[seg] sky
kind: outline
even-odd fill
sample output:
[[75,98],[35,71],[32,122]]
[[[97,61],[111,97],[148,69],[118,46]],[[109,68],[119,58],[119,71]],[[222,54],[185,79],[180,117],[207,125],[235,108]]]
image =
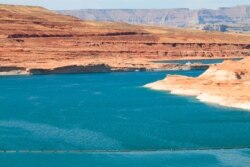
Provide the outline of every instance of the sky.
[[46,8],[54,10],[71,9],[154,9],[175,8],[188,8],[192,9],[209,8],[215,9],[219,7],[227,7],[241,5],[250,5],[250,0],[0,0],[0,4],[10,4],[23,5],[42,6]]

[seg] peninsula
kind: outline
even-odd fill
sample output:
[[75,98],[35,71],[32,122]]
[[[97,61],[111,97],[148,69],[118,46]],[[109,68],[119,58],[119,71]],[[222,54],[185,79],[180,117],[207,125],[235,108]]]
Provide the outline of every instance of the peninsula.
[[157,90],[169,91],[173,94],[192,96],[194,96],[201,101],[206,102],[218,104],[224,106],[239,108],[243,109],[250,110],[250,58],[248,57],[243,60],[239,61],[230,61],[228,60],[220,64],[210,66],[208,70],[198,77],[196,78],[174,75],[168,75],[165,79],[158,81],[145,85],[145,87]]

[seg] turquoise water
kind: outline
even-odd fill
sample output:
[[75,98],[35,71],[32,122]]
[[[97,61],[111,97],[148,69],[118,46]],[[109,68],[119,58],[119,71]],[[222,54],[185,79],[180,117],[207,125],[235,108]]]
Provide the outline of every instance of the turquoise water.
[[250,150],[231,150],[223,151],[225,150],[207,151],[197,151],[165,152],[161,152],[147,153],[143,152],[135,153],[113,153],[95,154],[91,153],[87,154],[4,154],[0,155],[1,167],[12,167],[16,166],[29,167],[75,167],[83,166],[92,167],[153,167],[208,167],[249,167],[250,157]]
[[[196,63],[209,64],[216,64],[221,63],[226,59],[201,59],[203,60],[199,59],[195,59],[191,60],[173,60],[159,61],[159,63],[168,63],[181,64],[192,63],[192,64]],[[229,60],[236,60],[234,61],[242,60],[242,58],[233,58]]]
[[[53,166],[57,165],[64,166],[77,166],[81,165],[94,166],[179,166],[194,166],[232,166],[245,166],[250,160],[250,112],[202,103],[193,98],[171,95],[166,92],[153,91],[142,87],[144,84],[164,78],[166,74],[179,74],[191,76],[198,76],[203,71],[174,71],[170,72],[144,72],[66,75],[0,77],[0,149],[9,151],[0,153],[0,163],[4,166],[33,166],[37,164],[41,166]],[[21,153],[9,152],[10,150],[20,151],[31,150],[40,152]],[[46,152],[51,150],[62,151],[56,153]]]

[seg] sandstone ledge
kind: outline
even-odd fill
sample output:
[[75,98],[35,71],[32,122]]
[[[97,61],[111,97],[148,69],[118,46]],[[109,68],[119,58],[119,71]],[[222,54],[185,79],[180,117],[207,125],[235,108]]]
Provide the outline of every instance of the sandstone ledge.
[[197,78],[182,76],[174,75],[168,76],[164,79],[156,82],[145,85],[145,87],[150,88],[156,90],[168,91],[173,94],[192,96],[194,96],[198,99],[203,102],[213,103],[218,104],[224,106],[238,108],[248,110],[250,111],[250,95],[247,93],[250,92],[250,58],[244,58],[246,59],[237,62],[235,61],[225,61],[224,63],[216,65],[212,65],[209,69]]

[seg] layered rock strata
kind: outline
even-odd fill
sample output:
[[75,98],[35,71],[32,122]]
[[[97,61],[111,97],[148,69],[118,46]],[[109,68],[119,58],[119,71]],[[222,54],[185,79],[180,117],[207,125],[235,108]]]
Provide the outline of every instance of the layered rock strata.
[[154,61],[173,59],[210,58],[222,57],[226,58],[235,57],[242,57],[250,55],[250,36],[245,34],[230,34],[206,32],[194,30],[184,30],[172,28],[165,28],[146,26],[138,26],[120,23],[85,21],[69,16],[65,16],[40,7],[22,6],[0,5],[0,67],[4,67],[19,68],[23,70],[3,71],[0,74],[10,73],[11,75],[15,71],[19,74],[31,74],[44,73],[46,74],[63,72],[68,73],[115,71],[133,71],[154,70],[189,69],[194,67],[166,64],[155,64]]

